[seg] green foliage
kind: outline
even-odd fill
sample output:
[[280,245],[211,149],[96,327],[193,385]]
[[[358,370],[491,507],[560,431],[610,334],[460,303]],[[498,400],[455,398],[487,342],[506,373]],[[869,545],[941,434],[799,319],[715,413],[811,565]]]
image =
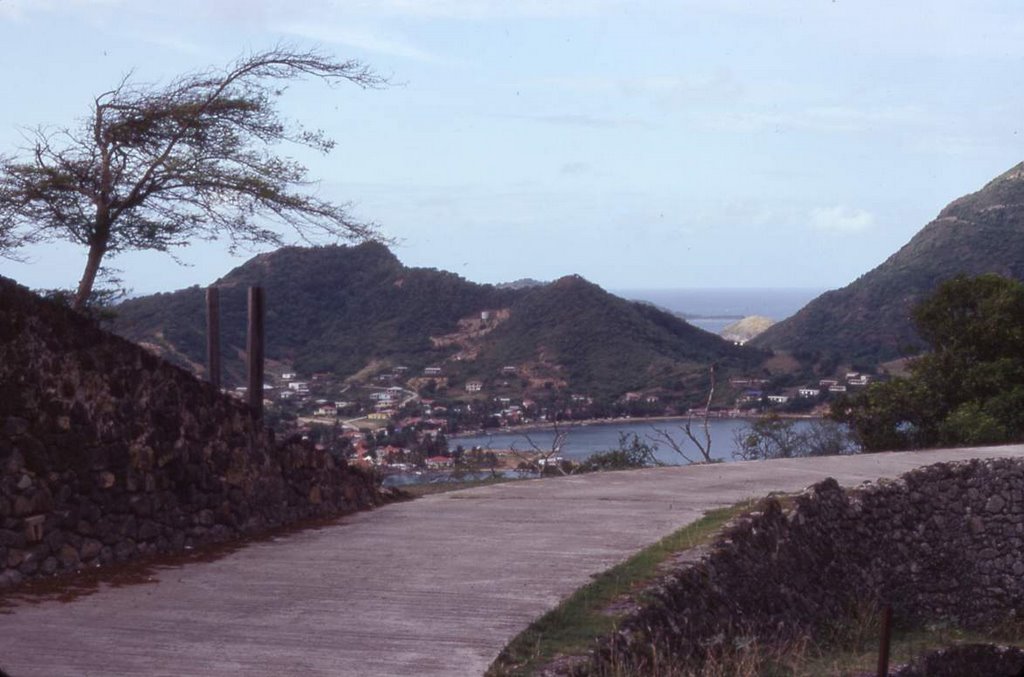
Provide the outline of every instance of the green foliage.
[[1021,348],[1024,331],[1024,283],[995,275],[984,275],[974,278],[958,277],[942,285],[932,297],[919,306],[914,314],[920,333],[931,342],[934,350],[910,363],[910,377],[872,385],[862,394],[846,398],[833,407],[834,417],[851,425],[866,450],[922,448],[927,446],[1000,443],[1024,439],[1024,353]]
[[631,435],[620,433],[619,444],[618,448],[592,454],[578,466],[577,472],[587,472],[631,469],[662,465],[655,457],[657,447],[646,442],[635,434]]

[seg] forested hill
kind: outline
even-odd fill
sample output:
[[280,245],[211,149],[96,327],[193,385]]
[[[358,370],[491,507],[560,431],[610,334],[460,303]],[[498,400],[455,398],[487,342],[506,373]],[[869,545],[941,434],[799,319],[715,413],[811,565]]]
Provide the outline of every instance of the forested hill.
[[[717,361],[725,366],[757,359],[756,352],[742,349],[650,306],[621,299],[576,276],[517,289],[475,284],[449,272],[405,267],[385,246],[369,243],[350,247],[286,248],[254,258],[219,279],[223,353],[228,381],[240,382],[245,342],[246,287],[261,284],[266,294],[267,357],[304,373],[331,372],[345,377],[358,373],[365,378],[400,365],[416,373],[428,366],[441,366],[453,386],[471,378],[490,379],[505,366],[515,366],[519,377],[611,397],[653,385],[676,389]],[[118,306],[115,331],[201,373],[205,357],[205,290],[193,288],[129,300]]]
[[792,351],[806,356],[837,357],[844,361],[871,363],[917,352],[923,347],[910,319],[912,308],[944,281],[959,274],[974,275],[991,272],[1024,280],[1024,166],[1023,162],[996,178],[979,191],[955,200],[899,250],[880,265],[844,288],[827,292],[810,303],[792,317],[773,326],[750,342],[753,346]]

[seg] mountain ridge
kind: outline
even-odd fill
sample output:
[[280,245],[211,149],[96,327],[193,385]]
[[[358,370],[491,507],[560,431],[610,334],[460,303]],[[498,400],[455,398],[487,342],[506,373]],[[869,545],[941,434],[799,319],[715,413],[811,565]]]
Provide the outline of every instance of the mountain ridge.
[[[263,285],[266,296],[267,358],[306,373],[330,372],[340,376],[404,366],[414,373],[429,366],[444,366],[444,378],[458,385],[472,379],[491,379],[505,367],[514,366],[536,381],[612,399],[627,391],[649,387],[684,388],[711,363],[754,363],[758,351],[744,350],[657,309],[616,297],[578,275],[568,275],[546,284],[509,288],[470,282],[450,272],[404,266],[390,250],[376,242],[358,245],[309,248],[289,247],[257,256],[219,278],[223,357],[227,382],[241,383],[245,325],[245,287]],[[195,288],[127,300],[118,307],[114,330],[200,373],[205,359],[204,290]]]
[[1024,163],[1019,163],[988,182],[979,190],[952,201],[902,247],[876,267],[845,287],[825,292],[788,319],[774,325],[750,341],[750,345],[765,349],[785,350],[811,360],[828,356],[855,363],[871,364],[919,352],[924,347],[911,322],[912,309],[943,281],[959,274],[972,275],[995,273],[1024,280]]

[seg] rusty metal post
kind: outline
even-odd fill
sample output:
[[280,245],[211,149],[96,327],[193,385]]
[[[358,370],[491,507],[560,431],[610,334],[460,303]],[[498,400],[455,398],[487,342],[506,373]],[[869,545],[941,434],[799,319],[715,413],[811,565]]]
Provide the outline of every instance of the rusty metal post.
[[247,343],[248,399],[254,419],[261,420],[263,412],[264,352],[264,295],[261,287],[250,287],[248,291],[248,326]]
[[220,336],[219,309],[219,291],[217,287],[207,287],[206,294],[207,326],[207,363],[208,379],[210,383],[219,388],[221,383]]
[[892,608],[887,603],[882,610],[880,643],[877,673],[878,677],[888,677],[889,671],[889,661],[891,634]]

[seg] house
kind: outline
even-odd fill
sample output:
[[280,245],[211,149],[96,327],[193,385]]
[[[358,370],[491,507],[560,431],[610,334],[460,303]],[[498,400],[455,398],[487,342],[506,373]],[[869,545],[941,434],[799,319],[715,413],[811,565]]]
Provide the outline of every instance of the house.
[[453,461],[451,458],[443,456],[433,456],[424,460],[428,468],[434,468],[449,467],[453,465]]
[[368,414],[367,418],[371,420],[388,420],[393,412],[390,410],[385,410],[381,411],[376,411]]
[[293,372],[286,372],[281,374],[282,381],[283,380],[289,381],[296,378],[297,374]]
[[830,393],[843,393],[847,392],[847,386],[841,385],[835,384],[837,385],[831,385],[828,389]]
[[784,404],[788,402],[790,398],[785,395],[768,395],[767,398],[769,402],[776,404]]
[[819,382],[819,386],[825,388],[830,388],[833,386],[838,385],[838,381],[834,379],[821,379]]
[[423,374],[427,376],[437,376],[441,375],[442,371],[441,367],[431,366],[432,367],[427,367],[423,370]]
[[820,396],[820,389],[806,387],[808,388],[799,388],[798,393],[799,397],[804,398],[814,398]]
[[337,409],[335,405],[331,404],[323,404],[318,407],[314,410],[314,415],[319,416],[337,416]]
[[501,372],[502,375],[514,375],[518,373],[517,367],[508,365],[502,367]]
[[296,381],[292,381],[288,383],[288,388],[292,390],[296,391],[300,393],[307,393],[309,389],[307,382]]
[[465,388],[466,392],[480,392],[483,387],[483,382],[475,380],[466,383]]

